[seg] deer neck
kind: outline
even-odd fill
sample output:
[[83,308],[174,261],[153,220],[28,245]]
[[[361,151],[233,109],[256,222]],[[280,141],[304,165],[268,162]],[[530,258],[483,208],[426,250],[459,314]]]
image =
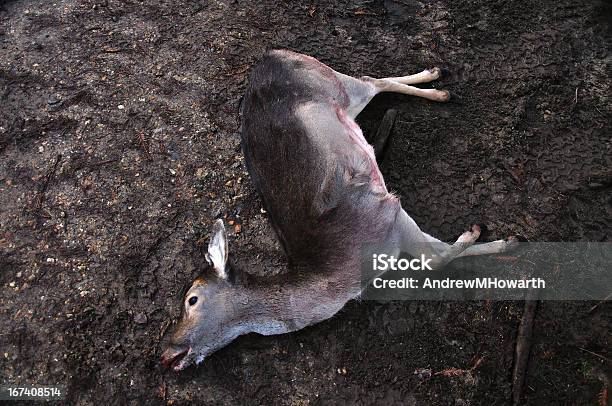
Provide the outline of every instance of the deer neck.
[[350,300],[360,294],[360,285],[359,274],[354,272],[349,275],[339,269],[334,272],[318,272],[314,275],[310,272],[303,272],[307,277],[295,277],[296,273],[279,278],[265,278],[271,280],[237,286],[233,301],[238,304],[243,315],[245,333],[254,332],[265,335],[281,334],[298,330],[327,319],[334,315]]

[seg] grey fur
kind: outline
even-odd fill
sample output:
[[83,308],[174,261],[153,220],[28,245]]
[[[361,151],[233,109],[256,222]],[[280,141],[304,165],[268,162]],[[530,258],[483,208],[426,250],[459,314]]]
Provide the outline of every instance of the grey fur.
[[[416,257],[422,252],[433,258],[436,266],[441,267],[459,255],[478,255],[506,250],[512,244],[502,241],[470,247],[478,237],[479,229],[475,227],[461,236],[453,245],[445,244],[423,232],[402,208],[398,198],[389,193],[377,165],[372,147],[366,142],[354,118],[378,92],[390,91],[415,95],[438,101],[448,101],[448,92],[431,89],[419,89],[408,85],[436,79],[441,71],[437,68],[414,75],[387,79],[355,78],[337,72],[311,57],[284,50],[268,52],[252,72],[241,110],[242,124],[242,145],[251,178],[263,201],[273,227],[287,256],[291,270],[286,277],[247,283],[213,276],[198,278],[185,297],[185,312],[163,357],[166,364],[176,359],[176,355],[188,348],[190,352],[174,369],[180,369],[222,347],[239,335],[254,332],[266,335],[290,332],[332,317],[349,301],[361,293],[360,265],[362,248],[376,244],[385,246],[392,256],[404,252]],[[202,297],[201,303],[191,307],[187,301],[193,294]]]

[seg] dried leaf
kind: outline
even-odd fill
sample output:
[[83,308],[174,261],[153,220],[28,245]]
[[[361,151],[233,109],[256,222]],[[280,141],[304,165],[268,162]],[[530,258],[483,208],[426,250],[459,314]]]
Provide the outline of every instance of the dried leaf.
[[606,387],[604,387],[598,396],[598,405],[601,406],[607,406],[608,404],[608,388]]
[[454,377],[459,376],[470,373],[470,370],[467,370],[455,368],[450,368],[436,373],[433,375],[440,375],[448,377]]
[[358,9],[354,10],[354,15],[367,15],[374,16],[378,15],[378,14],[368,10],[364,8],[356,8]]
[[165,382],[157,388],[157,396],[162,399],[165,399],[166,395],[166,386]]
[[475,363],[474,361],[473,365],[470,370],[473,371],[479,367],[480,366],[481,366],[485,359],[485,357],[483,356],[476,358]]

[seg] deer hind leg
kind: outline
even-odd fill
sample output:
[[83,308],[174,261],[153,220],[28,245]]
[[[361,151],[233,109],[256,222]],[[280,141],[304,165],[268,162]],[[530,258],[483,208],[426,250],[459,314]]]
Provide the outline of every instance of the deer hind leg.
[[429,265],[434,269],[440,269],[456,258],[460,257],[493,254],[505,252],[513,249],[517,246],[518,241],[515,237],[511,237],[506,240],[499,240],[482,244],[474,245],[480,234],[480,228],[474,225],[471,230],[463,233],[454,244],[447,244],[428,234],[421,231],[419,227],[413,219],[402,209],[395,226],[396,234],[395,238],[400,243],[400,250],[416,257],[423,254],[428,258],[433,258]]

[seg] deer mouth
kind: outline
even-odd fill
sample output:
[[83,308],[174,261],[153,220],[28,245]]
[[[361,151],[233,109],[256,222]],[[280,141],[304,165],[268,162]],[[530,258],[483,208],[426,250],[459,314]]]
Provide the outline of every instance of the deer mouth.
[[176,372],[177,372],[183,369],[187,366],[187,355],[191,352],[191,348],[177,349],[170,347],[164,351],[161,357],[161,361],[165,368],[170,368]]

